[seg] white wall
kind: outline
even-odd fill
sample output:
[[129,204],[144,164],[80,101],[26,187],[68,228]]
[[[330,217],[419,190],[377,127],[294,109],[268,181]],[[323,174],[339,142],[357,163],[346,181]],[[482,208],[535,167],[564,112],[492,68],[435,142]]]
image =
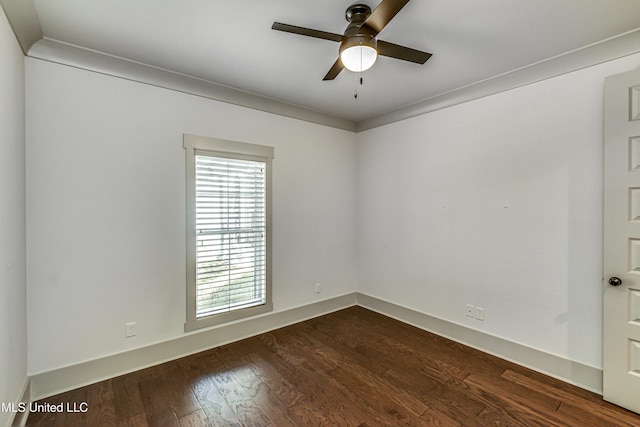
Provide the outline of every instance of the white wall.
[[[185,164],[182,134],[187,133],[275,146],[273,193],[273,290],[274,312],[356,291],[354,211],[356,145],[352,133],[265,113],[143,84],[27,58],[27,199],[29,373],[35,374],[185,335]],[[137,321],[137,337],[124,339],[125,322]],[[321,296],[313,293],[316,281],[324,284]]]
[[[0,402],[16,402],[21,398],[27,371],[26,289],[25,222],[25,161],[24,62],[23,55],[5,16],[4,12],[0,7],[0,261]],[[7,425],[14,414],[7,412],[0,412],[0,425]]]
[[[603,77],[640,66],[638,54],[358,134],[358,264],[360,292],[594,367],[601,367],[602,301],[602,157]],[[466,303],[485,308],[484,322],[464,316]]]

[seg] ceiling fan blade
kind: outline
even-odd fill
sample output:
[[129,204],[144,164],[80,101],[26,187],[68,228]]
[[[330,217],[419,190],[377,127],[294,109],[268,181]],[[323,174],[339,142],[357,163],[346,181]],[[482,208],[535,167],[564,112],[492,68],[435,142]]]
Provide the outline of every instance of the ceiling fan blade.
[[374,38],[391,20],[408,2],[410,0],[382,0],[382,2],[376,7],[368,18],[364,21],[363,25],[373,30],[373,34]]
[[274,22],[271,29],[275,30],[297,34],[311,37],[324,39],[337,42],[341,42],[343,36],[341,35],[318,30],[315,30],[297,26],[275,22]]
[[340,72],[341,72],[344,67],[339,57],[338,58],[323,79],[323,81],[335,79]]
[[380,40],[377,40],[377,51],[379,55],[390,57],[419,64],[424,64],[432,55],[432,54],[414,49]]

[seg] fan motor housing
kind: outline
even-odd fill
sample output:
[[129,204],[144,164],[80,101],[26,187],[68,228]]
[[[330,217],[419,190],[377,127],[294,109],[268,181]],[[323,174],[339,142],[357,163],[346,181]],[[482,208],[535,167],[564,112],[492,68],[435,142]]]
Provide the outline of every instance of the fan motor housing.
[[345,13],[345,17],[349,24],[346,29],[343,36],[343,44],[347,41],[353,40],[353,43],[349,42],[349,46],[357,45],[358,44],[369,45],[375,48],[375,39],[371,34],[367,26],[362,25],[371,13],[371,8],[364,4],[354,4],[349,7]]
[[371,13],[371,9],[368,5],[364,4],[353,4],[346,9],[345,16],[346,20],[351,23],[354,22],[361,24]]

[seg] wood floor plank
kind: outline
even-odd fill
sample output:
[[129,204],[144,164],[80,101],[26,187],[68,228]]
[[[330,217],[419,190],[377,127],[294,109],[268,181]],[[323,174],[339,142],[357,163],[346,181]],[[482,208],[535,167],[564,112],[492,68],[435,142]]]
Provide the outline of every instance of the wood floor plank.
[[290,372],[294,372],[296,376],[295,383],[298,387],[302,388],[307,396],[306,400],[295,406],[305,405],[308,400],[320,415],[320,419],[331,420],[341,418],[346,425],[391,425],[388,421],[381,417],[378,411],[362,402],[354,392],[333,377],[320,365],[311,360],[307,363],[289,368]]
[[117,419],[113,400],[107,400],[95,401],[95,400],[91,403],[87,402],[87,413],[86,424],[93,426],[117,426]]
[[451,418],[447,415],[441,412],[436,409],[430,409],[422,414],[421,418],[428,426],[437,427],[463,427],[463,424],[459,421]]
[[397,387],[405,389],[408,392],[414,394],[417,398],[422,400],[429,408],[447,415],[447,417],[460,421],[465,426],[478,426],[483,425],[477,421],[477,416],[485,407],[485,405],[473,398],[464,390],[447,386],[436,380],[421,376],[420,372],[416,372],[404,369],[400,366],[396,368],[385,372],[383,376],[393,382]]
[[[310,330],[306,332],[307,336],[319,343],[312,355],[314,363],[321,365],[333,376],[345,370],[349,373],[344,382],[345,384],[353,378],[358,379],[370,389],[386,394],[386,400],[397,402],[406,407],[418,416],[425,412],[429,408],[426,404],[412,394],[407,392],[402,388],[396,386],[375,371],[371,369],[371,357],[360,357],[360,353],[351,348],[335,340],[330,336],[316,330]],[[347,386],[352,389],[357,388],[354,383]]]
[[348,425],[359,425],[367,420],[372,423],[378,420],[375,416],[368,413],[367,409],[356,403],[347,389],[323,371],[311,365],[304,364],[295,366],[286,366],[286,375],[289,381],[302,391],[308,397],[290,408],[298,418],[304,418],[300,413],[299,408],[312,408],[312,415],[319,423],[328,420],[341,420]]
[[488,408],[492,414],[499,414],[500,419],[506,420],[509,422],[520,422],[524,421],[524,425],[535,426],[562,426],[566,424],[560,420],[555,412],[557,407],[550,408],[543,402],[518,394],[510,393],[500,388],[499,384],[492,382],[488,382],[481,376],[472,374],[463,381],[467,384],[472,394]]
[[280,334],[276,331],[260,335],[260,339],[285,361],[288,365],[295,366],[301,365],[307,361],[305,353],[298,353],[290,344],[292,343],[282,342],[282,334]]
[[145,414],[142,414],[121,420],[118,420],[117,427],[149,427]]
[[201,409],[198,401],[191,387],[192,381],[187,378],[179,364],[166,364],[166,368],[163,372],[161,378],[166,391],[165,400],[171,407],[177,418],[179,418]]
[[144,415],[145,410],[141,400],[138,385],[141,377],[136,373],[122,376],[112,379],[112,389],[114,405],[116,412],[117,421],[130,419],[140,415]]
[[584,423],[585,418],[588,418],[589,427],[611,427],[618,426],[616,427],[626,426],[624,427],[639,426],[638,422],[630,424],[620,419],[606,419],[602,417],[587,414],[583,409],[574,406],[563,401],[557,411],[558,416],[568,425],[580,425]]
[[296,426],[300,425],[300,420],[295,417],[286,404],[280,400],[277,396],[266,384],[261,381],[255,383],[255,392],[253,395],[253,400],[267,417],[273,426]]
[[284,367],[278,364],[277,356],[271,355],[251,355],[248,359],[248,363],[255,367],[261,380],[282,403],[288,407],[292,406],[307,398],[301,389],[290,382],[283,374]]
[[520,385],[508,381],[501,378],[496,378],[488,377],[483,374],[473,374],[464,379],[466,384],[470,381],[482,384],[493,393],[499,392],[510,397],[518,403],[527,407],[536,412],[541,412],[548,413],[557,411],[562,401],[555,396],[549,394],[536,391],[528,390]]
[[[630,412],[603,401],[594,394],[585,391],[580,393],[582,396],[564,391],[511,370],[506,370],[501,377],[514,382],[533,391],[551,396],[565,403],[564,410],[567,410],[567,406],[578,408],[583,412],[604,420],[615,418],[620,425],[638,426],[638,415]],[[594,399],[600,399],[600,404],[594,405]],[[590,400],[583,396],[590,393]]]
[[358,313],[358,318],[365,320],[366,324],[359,326],[370,329],[374,328],[397,341],[400,346],[409,350],[410,354],[426,354],[426,360],[443,361],[467,371],[480,371],[486,373],[494,373],[498,375],[505,370],[505,363],[509,366],[517,366],[508,362],[446,338],[426,332],[414,326],[390,319],[380,314],[365,309],[363,313]]
[[254,396],[256,395],[260,385],[260,381],[253,381],[242,384],[238,382],[231,372],[214,374],[211,378],[214,385],[225,399],[242,425],[254,424],[257,427],[269,426],[271,422],[254,400]]
[[414,425],[419,424],[420,415],[426,411],[416,412],[409,407],[405,405],[402,401],[392,394],[393,390],[389,388],[379,387],[380,383],[375,384],[363,377],[353,375],[349,370],[339,367],[327,373],[333,378],[352,392],[353,398],[375,411],[378,417],[386,421],[392,425]]
[[210,421],[203,410],[198,410],[187,415],[182,416],[178,420],[180,427],[207,427],[211,425]]
[[102,381],[88,386],[86,387],[87,391],[87,403],[89,407],[90,407],[99,402],[106,401],[112,401],[113,397],[112,380],[110,379],[108,380]]
[[359,307],[353,307],[253,337],[44,399],[38,403],[61,404],[87,402],[88,412],[31,413],[27,421],[30,426],[236,426],[420,426],[469,427],[493,425],[524,426],[604,426],[640,426],[640,416],[603,401],[601,396]]
[[154,377],[143,381],[138,384],[140,396],[144,409],[148,424],[152,426],[162,426],[173,427],[178,426],[177,416],[173,411],[167,398],[168,392],[168,385],[159,377]]
[[355,423],[352,419],[348,417],[342,412],[331,407],[319,406],[308,400],[303,400],[289,409],[295,417],[300,421],[300,426],[330,426],[353,425],[362,425],[362,422]]
[[197,398],[202,409],[213,426],[239,426],[241,425],[236,415],[227,401],[215,386],[209,377],[201,377],[193,386],[193,391]]
[[540,427],[543,425],[525,418],[520,418],[509,410],[508,409],[493,406],[495,407],[487,407],[477,415],[477,419],[478,425],[485,426],[498,426],[521,427]]

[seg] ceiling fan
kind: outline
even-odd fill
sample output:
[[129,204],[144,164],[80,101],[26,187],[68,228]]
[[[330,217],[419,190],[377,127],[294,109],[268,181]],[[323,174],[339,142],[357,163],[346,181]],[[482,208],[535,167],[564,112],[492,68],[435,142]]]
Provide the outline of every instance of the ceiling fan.
[[338,58],[322,80],[334,80],[344,67],[351,71],[360,72],[369,69],[375,62],[378,55],[394,58],[419,64],[423,64],[430,58],[432,54],[376,39],[377,35],[410,0],[383,0],[372,12],[369,6],[357,3],[348,7],[345,14],[346,19],[349,23],[343,35],[276,22],[272,24],[272,29],[296,34],[328,40],[340,43],[339,54]]

